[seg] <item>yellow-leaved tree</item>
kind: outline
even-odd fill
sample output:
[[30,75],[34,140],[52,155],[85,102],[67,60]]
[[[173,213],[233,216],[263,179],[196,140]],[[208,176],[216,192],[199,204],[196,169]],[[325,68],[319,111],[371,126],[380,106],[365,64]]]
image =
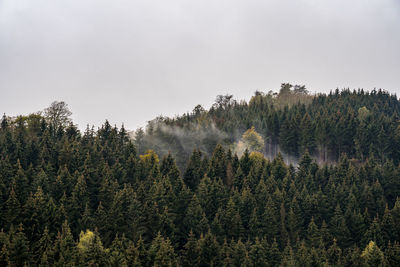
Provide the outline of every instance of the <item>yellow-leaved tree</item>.
[[244,132],[240,141],[236,144],[235,151],[237,153],[240,155],[247,149],[251,152],[258,152],[262,153],[264,150],[264,140],[262,136],[255,130],[254,126]]
[[375,243],[374,241],[370,241],[369,243],[363,251],[361,255],[362,258],[364,262],[365,266],[372,266],[376,267],[383,266],[384,264],[384,255],[383,253]]
[[104,266],[107,260],[107,250],[103,248],[101,240],[97,232],[93,232],[87,229],[86,232],[81,231],[79,239],[79,242],[77,246],[79,251],[80,257],[80,262],[86,263],[90,266]]

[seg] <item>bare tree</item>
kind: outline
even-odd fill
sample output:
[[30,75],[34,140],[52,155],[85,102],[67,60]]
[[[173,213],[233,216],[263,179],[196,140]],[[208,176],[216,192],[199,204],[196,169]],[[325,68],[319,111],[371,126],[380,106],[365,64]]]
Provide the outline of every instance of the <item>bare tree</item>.
[[214,104],[213,105],[214,108],[221,108],[225,109],[229,106],[234,105],[236,101],[234,100],[233,99],[233,95],[225,94],[227,95],[219,95],[217,96]]
[[44,114],[49,124],[53,126],[53,129],[57,129],[60,127],[66,127],[71,121],[70,117],[72,113],[69,109],[67,104],[63,101],[55,101],[51,103],[49,107],[44,110]]

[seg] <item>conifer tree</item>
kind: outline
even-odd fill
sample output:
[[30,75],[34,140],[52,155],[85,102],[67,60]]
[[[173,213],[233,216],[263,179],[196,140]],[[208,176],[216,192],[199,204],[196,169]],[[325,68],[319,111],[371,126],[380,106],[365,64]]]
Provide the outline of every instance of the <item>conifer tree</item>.
[[8,250],[9,264],[9,265],[14,266],[20,266],[29,265],[31,262],[31,254],[29,241],[23,231],[22,224],[20,224],[17,231],[13,233],[13,231],[10,235],[10,242]]
[[346,224],[346,222],[339,205],[337,205],[333,216],[330,222],[332,231],[331,231],[333,236],[337,239],[338,243],[341,245],[347,244],[350,234]]
[[76,258],[77,252],[77,248],[67,221],[65,221],[62,226],[61,231],[57,235],[54,244],[54,266],[74,266]]
[[101,240],[97,231],[93,232],[87,229],[86,232],[81,232],[79,237],[79,241],[77,247],[79,252],[80,260],[81,264],[85,263],[91,266],[104,266],[106,261],[106,252],[103,247]]
[[42,235],[40,239],[34,249],[34,256],[36,263],[36,264],[40,263],[43,265],[46,263],[50,265],[53,261],[52,256],[53,258],[53,241],[49,233],[49,231],[47,227],[44,230]]
[[276,240],[275,238],[269,249],[268,254],[269,261],[272,266],[277,266],[280,264],[282,257],[281,253],[279,249],[278,244]]
[[274,205],[271,198],[269,198],[268,201],[265,206],[264,212],[262,216],[261,225],[261,230],[264,236],[269,240],[271,240],[277,235],[278,231],[278,223],[276,207]]
[[207,174],[210,178],[215,179],[221,179],[226,185],[226,167],[227,165],[225,151],[221,144],[217,145],[213,153],[210,163],[209,169]]
[[209,231],[203,236],[203,234],[198,241],[197,246],[198,246],[199,256],[199,266],[209,266],[218,265],[218,259],[220,246],[217,241],[214,235]]
[[363,239],[363,244],[368,244],[369,241],[373,241],[376,246],[380,245],[380,246],[384,245],[383,242],[382,232],[379,221],[377,217],[376,216],[365,233]]
[[201,233],[205,233],[208,229],[208,221],[204,212],[195,194],[194,194],[191,201],[190,201],[184,220],[184,224],[189,231],[196,236],[200,236]]
[[315,141],[314,128],[312,124],[310,115],[307,112],[303,117],[300,123],[300,137],[299,139],[300,153],[308,152],[313,153],[315,148]]
[[21,212],[21,206],[13,187],[12,187],[8,198],[6,202],[5,203],[5,207],[4,218],[3,216],[4,221],[8,222],[8,225],[16,224],[20,221],[19,217]]
[[267,256],[268,254],[268,248],[264,247],[258,238],[257,236],[256,238],[253,245],[250,248],[249,253],[249,257],[253,265],[254,266],[258,266],[262,267],[264,266],[268,266],[268,260],[269,260]]
[[296,266],[296,262],[294,254],[292,248],[289,243],[288,243],[284,250],[282,254],[282,258],[281,265],[283,267],[291,267]]
[[155,256],[154,262],[154,266],[161,267],[179,266],[177,255],[175,254],[174,249],[169,239],[167,239],[162,241],[158,250]]
[[318,226],[315,224],[314,219],[313,217],[311,220],[311,221],[308,226],[307,234],[307,238],[309,242],[310,246],[315,248],[318,247],[318,246],[322,240],[319,231]]
[[189,159],[188,164],[185,171],[183,176],[184,178],[185,184],[193,191],[195,191],[197,187],[204,175],[204,171],[202,163],[202,153],[198,150],[195,149],[192,153],[191,157]]
[[327,257],[329,264],[331,264],[333,266],[341,266],[341,264],[342,250],[338,247],[336,243],[336,239],[334,239],[333,242],[333,244],[328,248],[327,253]]
[[396,241],[393,243],[389,242],[388,246],[384,253],[386,261],[389,266],[398,266],[400,263],[400,246],[398,242]]
[[232,259],[235,267],[236,266],[241,266],[245,265],[245,260],[248,255],[247,249],[245,245],[240,239],[236,242],[232,240],[230,244],[231,244],[232,252]]
[[198,257],[198,253],[197,240],[193,232],[191,231],[190,230],[186,244],[184,246],[182,261],[182,266],[195,266],[197,265]]
[[233,251],[230,244],[229,245],[226,239],[224,239],[224,241],[221,247],[220,254],[220,259],[218,259],[222,262],[222,266],[235,266],[233,256]]
[[17,164],[17,171],[11,183],[13,184],[15,192],[17,196],[20,203],[24,203],[26,200],[28,196],[30,191],[29,182],[24,170],[21,165],[20,161],[18,159]]
[[385,210],[381,223],[381,227],[383,238],[386,242],[393,241],[395,240],[395,232],[396,234],[393,218],[389,209],[387,205],[386,206]]

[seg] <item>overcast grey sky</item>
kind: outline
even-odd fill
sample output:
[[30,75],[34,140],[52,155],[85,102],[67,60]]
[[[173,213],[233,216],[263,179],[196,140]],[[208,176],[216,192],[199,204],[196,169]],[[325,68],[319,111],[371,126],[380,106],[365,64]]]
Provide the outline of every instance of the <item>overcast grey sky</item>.
[[216,95],[230,93],[237,99],[248,99],[257,90],[278,90],[282,82],[305,84],[310,91],[325,92],[338,87],[363,88],[367,89],[382,88],[400,94],[400,0],[263,0],[197,0],[0,0],[0,112],[10,115],[25,114],[41,110],[55,100],[64,100],[69,104],[75,122],[83,129],[89,123],[99,127],[106,119],[120,127],[122,121],[128,129],[136,129],[160,114],[171,116],[189,111],[198,103],[208,108],[213,102]]

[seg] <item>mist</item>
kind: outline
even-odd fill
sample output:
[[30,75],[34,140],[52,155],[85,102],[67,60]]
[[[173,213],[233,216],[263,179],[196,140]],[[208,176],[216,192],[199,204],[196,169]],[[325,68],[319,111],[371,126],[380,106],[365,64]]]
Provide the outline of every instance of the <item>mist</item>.
[[[197,123],[191,123],[182,127],[175,125],[169,125],[164,120],[165,118],[158,118],[149,122],[145,129],[142,139],[139,140],[138,135],[143,135],[137,133],[143,129],[140,129],[130,134],[133,141],[137,145],[139,154],[143,154],[149,149],[153,150],[161,157],[171,154],[176,158],[178,166],[182,169],[185,169],[187,161],[194,150],[200,150],[206,157],[211,158],[215,148],[219,144],[223,145],[226,151],[230,150],[240,158],[242,157],[246,149],[250,153],[254,151],[249,143],[243,139],[243,129],[237,128],[231,132],[225,132],[217,128],[213,121],[209,121],[205,124]],[[280,153],[285,163],[297,166],[299,159],[299,155],[292,155],[285,152],[280,147],[278,142],[274,142],[266,140],[260,151],[267,159],[272,160]],[[328,162],[319,161],[322,163],[334,163],[329,159]],[[315,160],[318,160],[318,154],[313,155]]]

